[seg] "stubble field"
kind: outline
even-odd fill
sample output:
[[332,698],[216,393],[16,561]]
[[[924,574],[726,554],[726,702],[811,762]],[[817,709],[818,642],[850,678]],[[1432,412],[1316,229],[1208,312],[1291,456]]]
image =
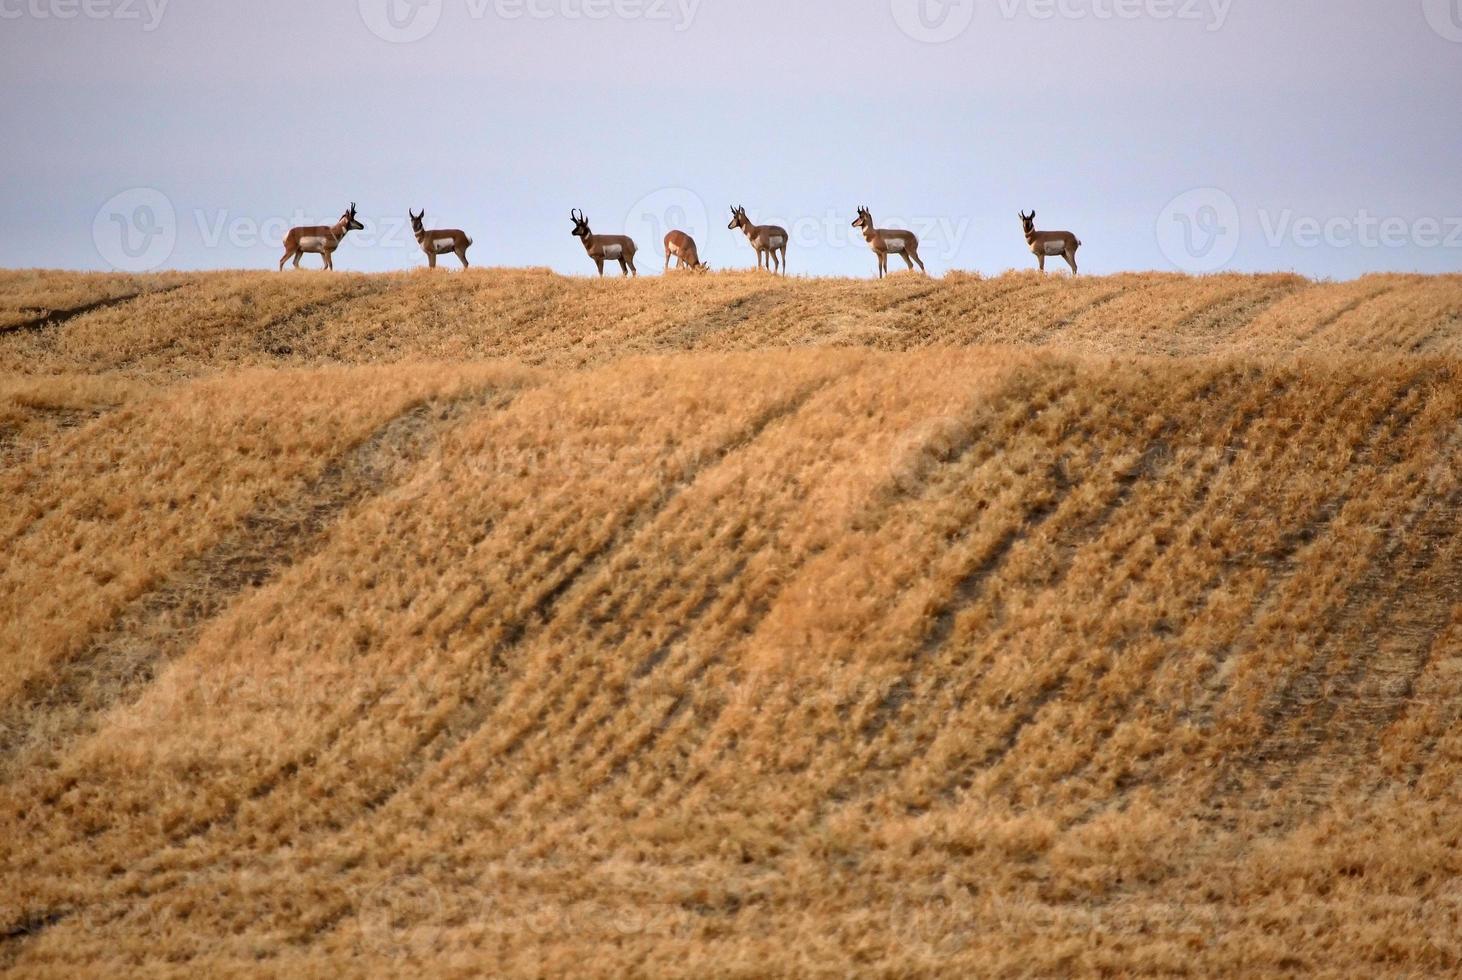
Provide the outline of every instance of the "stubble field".
[[895,276],[882,282],[681,274],[623,283],[491,268],[447,275],[0,273],[0,968],[21,975],[1068,975],[1073,973],[1417,975],[1462,969],[1462,277],[1382,276],[1325,284],[1290,276]]

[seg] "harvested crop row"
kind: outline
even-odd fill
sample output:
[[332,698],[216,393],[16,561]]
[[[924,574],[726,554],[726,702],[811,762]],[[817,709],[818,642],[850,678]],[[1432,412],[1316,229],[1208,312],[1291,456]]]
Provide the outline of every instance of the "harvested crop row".
[[[513,392],[511,403],[475,400],[431,442],[404,442],[391,484],[334,514],[309,550],[216,609],[145,684],[37,771],[16,776],[0,810],[0,888],[14,896],[4,954],[32,973],[159,968],[169,962],[197,970],[437,969],[490,962],[495,971],[695,974],[774,962],[787,972],[1181,971],[1444,971],[1460,964],[1446,884],[1455,873],[1459,575],[1456,468],[1462,388],[1455,365],[1438,357],[1118,360],[982,348],[892,353],[816,350],[618,359],[588,371],[417,368],[228,374],[129,405],[77,432],[134,482],[167,476],[138,462],[185,438],[200,480],[253,488],[245,513],[311,485],[301,427],[336,459],[430,393]],[[1321,288],[1238,278],[1213,282],[1182,316],[1184,344]],[[142,510],[127,542],[171,575],[211,547],[196,528]],[[24,544],[74,486],[112,477],[67,470],[69,456],[15,484],[28,514],[13,539]],[[1094,284],[1042,313],[1081,325],[1125,302]],[[101,616],[64,625],[59,651],[110,628]],[[882,310],[889,316],[939,300],[927,282]],[[267,480],[242,442],[294,463]],[[46,603],[25,609],[27,635],[63,618]],[[32,543],[28,568],[76,560]],[[250,418],[290,419],[258,444]],[[1434,296],[1409,311],[1445,316]],[[82,554],[110,554],[99,536]]]
[[[901,275],[879,282],[813,279],[776,281],[753,273],[677,274],[631,281],[580,280],[537,270],[472,269],[464,273],[363,275],[212,273],[190,277],[181,288],[164,292],[161,278],[136,300],[76,317],[49,331],[0,333],[0,370],[34,375],[115,372],[166,384],[211,372],[252,366],[384,363],[507,357],[551,368],[580,369],[631,355],[686,351],[727,352],[812,346],[904,351],[927,347],[1012,346],[1084,354],[1163,357],[1374,354],[1427,355],[1455,353],[1462,340],[1462,277],[1374,276],[1346,283],[1315,283],[1290,275],[1192,277],[1153,273],[1071,279],[1019,271],[992,278],[952,273],[941,279]],[[61,299],[71,286],[63,279],[48,286]]]

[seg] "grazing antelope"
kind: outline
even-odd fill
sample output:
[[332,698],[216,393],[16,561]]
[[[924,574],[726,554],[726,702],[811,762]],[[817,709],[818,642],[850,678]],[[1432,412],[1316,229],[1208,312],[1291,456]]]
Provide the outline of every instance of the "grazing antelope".
[[604,271],[604,263],[606,259],[616,260],[620,263],[623,275],[627,277],[632,273],[637,276],[634,260],[637,249],[632,239],[626,236],[595,235],[591,232],[586,216],[576,209],[570,214],[575,226],[572,235],[581,239],[587,253],[594,261],[602,278]]
[[304,226],[291,229],[284,239],[285,255],[280,259],[279,270],[283,269],[285,262],[292,257],[294,268],[299,269],[303,253],[322,254],[325,269],[333,270],[333,254],[350,230],[363,230],[364,226],[356,220],[356,205],[352,201],[350,207],[334,226]]
[[464,268],[468,268],[467,249],[473,244],[473,240],[462,231],[457,229],[439,230],[425,230],[424,225],[424,210],[419,214],[412,213],[409,208],[408,213],[411,220],[416,239],[426,254],[431,268],[435,268],[437,264],[437,256],[455,253]]
[[859,207],[857,219],[851,225],[862,229],[865,239],[877,256],[879,268],[879,279],[887,274],[888,254],[902,255],[910,271],[916,262],[921,271],[926,271],[918,252],[918,238],[911,231],[891,229],[877,229],[870,211],[865,207]]
[[696,242],[687,234],[678,230],[672,230],[664,238],[665,254],[665,269],[669,271],[672,255],[676,260],[678,269],[688,267],[695,270],[707,270],[708,268],[699,258]]
[[[773,271],[773,263],[777,263],[775,270],[785,276],[787,263],[786,258],[788,235],[785,229],[774,225],[757,226],[753,224],[747,216],[745,208],[733,206],[731,222],[727,226],[729,230],[739,228],[746,236],[757,254],[759,271],[764,267],[769,271]],[[778,263],[778,252],[781,258]]]
[[1028,246],[1033,254],[1037,256],[1041,271],[1045,270],[1046,257],[1057,256],[1063,257],[1075,276],[1077,272],[1076,252],[1083,245],[1072,233],[1063,231],[1055,232],[1039,232],[1035,230],[1035,220],[1036,214],[1033,210],[1029,216],[1019,212]]

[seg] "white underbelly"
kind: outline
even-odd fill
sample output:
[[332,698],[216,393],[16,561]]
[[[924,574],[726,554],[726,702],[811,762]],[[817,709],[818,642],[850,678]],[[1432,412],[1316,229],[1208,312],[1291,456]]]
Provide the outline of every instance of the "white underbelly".
[[906,240],[902,238],[884,238],[884,247],[887,252],[894,253],[901,253],[905,251],[906,247]]
[[326,250],[329,239],[322,237],[313,236],[301,238],[299,242],[299,247],[301,251],[310,252],[322,252]]
[[1060,256],[1064,254],[1066,250],[1066,246],[1064,242],[1046,242],[1044,245],[1044,254],[1047,256]]
[[438,254],[444,254],[455,250],[455,240],[448,238],[434,240],[433,245]]
[[605,259],[613,259],[617,260],[623,257],[623,246],[619,245],[606,245],[602,247]]
[[766,240],[766,247],[770,249],[779,249],[783,247],[786,239],[781,236],[769,236]]

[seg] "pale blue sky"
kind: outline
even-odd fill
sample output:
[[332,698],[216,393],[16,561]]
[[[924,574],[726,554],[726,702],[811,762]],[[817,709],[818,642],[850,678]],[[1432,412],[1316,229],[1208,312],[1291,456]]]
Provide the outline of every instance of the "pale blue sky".
[[352,199],[373,228],[340,247],[336,268],[375,271],[424,263],[402,226],[408,207],[427,208],[429,225],[466,228],[476,264],[544,265],[575,274],[593,271],[567,220],[571,207],[585,208],[596,231],[634,234],[642,273],[659,270],[664,224],[689,225],[713,268],[754,266],[746,241],[725,228],[731,202],[792,230],[792,272],[869,276],[875,261],[849,226],[859,203],[922,234],[930,272],[1031,267],[1015,212],[1035,208],[1041,228],[1072,229],[1083,241],[1083,272],[1157,268],[1284,270],[1342,278],[1373,270],[1462,271],[1462,0],[522,0],[0,0],[0,84],[4,84],[0,266],[273,268],[283,227],[296,220],[333,221]]

